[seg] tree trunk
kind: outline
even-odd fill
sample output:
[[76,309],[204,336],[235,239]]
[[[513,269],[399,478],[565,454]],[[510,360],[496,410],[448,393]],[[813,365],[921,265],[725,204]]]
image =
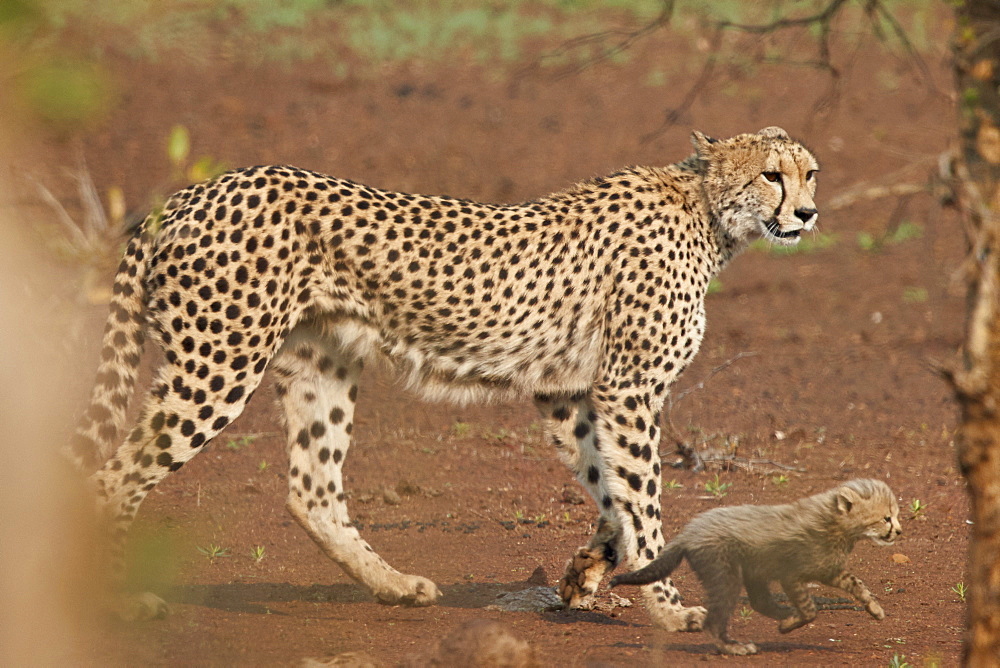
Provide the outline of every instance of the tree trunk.
[[956,437],[960,467],[968,483],[973,523],[969,562],[968,618],[963,661],[970,666],[995,666],[1000,664],[1000,299],[1000,146],[1000,4],[986,0],[970,0],[956,5],[955,72],[959,103],[959,154],[955,162],[956,190],[965,219],[970,250],[966,266],[969,286],[964,355],[960,368],[950,376],[961,411],[961,421]]

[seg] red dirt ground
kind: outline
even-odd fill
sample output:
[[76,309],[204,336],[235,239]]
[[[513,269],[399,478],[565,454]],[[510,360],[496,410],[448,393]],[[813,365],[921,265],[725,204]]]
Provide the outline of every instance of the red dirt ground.
[[[659,33],[637,44],[627,64],[599,65],[561,79],[545,68],[505,76],[469,64],[414,64],[386,68],[375,77],[338,79],[327,65],[251,66],[223,58],[202,66],[180,57],[151,65],[111,55],[106,62],[121,90],[109,120],[76,138],[48,138],[33,155],[35,173],[59,183],[59,165],[72,165],[74,147],[81,146],[100,189],[120,185],[135,204],[171,180],[163,142],[172,124],[188,126],[196,152],[231,164],[290,163],[390,189],[499,201],[529,199],[630,163],[671,163],[687,155],[691,128],[722,136],[779,124],[814,148],[821,160],[820,229],[834,240],[828,247],[782,256],[755,249],[742,255],[721,275],[722,289],[708,298],[708,330],[699,356],[674,389],[691,391],[669,414],[673,424],[705,452],[724,451],[797,469],[710,465],[707,472],[665,469],[664,478],[681,486],[663,492],[665,534],[670,535],[697,512],[722,504],[785,502],[859,475],[885,479],[906,507],[916,498],[927,507],[917,519],[904,507],[904,538],[892,549],[859,544],[850,563],[883,604],[888,617],[879,624],[858,609],[824,610],[812,625],[784,637],[761,615],[733,615],[733,634],[759,643],[761,655],[739,660],[717,656],[705,635],[656,632],[640,605],[601,612],[502,612],[485,609],[500,593],[521,588],[539,566],[553,584],[573,550],[590,536],[595,512],[540,435],[530,401],[466,408],[418,403],[383,373],[368,374],[358,401],[356,439],[345,467],[351,507],[366,539],[395,567],[435,579],[445,595],[436,607],[413,609],[376,605],[319,551],[285,511],[284,443],[270,385],[264,387],[241,419],[200,456],[153,491],[141,510],[135,543],[154,586],[172,605],[169,619],[130,626],[103,624],[86,661],[101,665],[287,665],[359,650],[385,666],[429,658],[441,638],[470,619],[498,620],[534,647],[542,666],[634,666],[715,662],[730,665],[885,665],[898,653],[915,665],[958,662],[965,607],[952,588],[965,579],[967,502],[952,443],[957,413],[946,385],[933,373],[931,361],[952,362],[962,339],[963,287],[954,277],[965,252],[959,219],[927,193],[834,206],[834,197],[859,184],[925,183],[954,134],[954,110],[947,94],[931,90],[902,62],[871,46],[839,56],[850,65],[837,101],[817,108],[830,83],[824,74],[801,68],[717,68],[714,80],[680,121],[643,143],[693,82],[702,55],[681,38]],[[82,401],[93,367],[103,308],[89,309],[81,344],[68,363],[78,370],[74,401]],[[922,236],[864,251],[855,240],[861,231],[879,238],[903,220],[921,226]],[[939,89],[950,90],[946,53],[927,55]],[[686,567],[676,579],[689,604],[699,603],[702,591]],[[713,498],[704,487],[716,478],[730,486],[724,498]],[[213,544],[229,551],[213,561],[198,550]],[[664,85],[646,84],[653,68],[666,72]],[[712,370],[742,353],[752,353],[713,375]],[[249,552],[257,545],[265,549],[259,562]]]

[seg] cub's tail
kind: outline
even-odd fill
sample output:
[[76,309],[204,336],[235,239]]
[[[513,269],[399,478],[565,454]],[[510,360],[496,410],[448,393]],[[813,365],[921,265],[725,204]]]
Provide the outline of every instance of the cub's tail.
[[665,546],[656,559],[640,569],[629,573],[625,573],[615,576],[610,583],[611,588],[620,585],[636,585],[647,584],[659,581],[667,577],[680,565],[685,553],[684,548],[672,542]]
[[145,314],[147,293],[145,281],[153,237],[146,231],[151,219],[158,215],[154,213],[133,233],[115,277],[108,315],[104,331],[97,375],[88,406],[78,424],[66,455],[82,470],[93,470],[109,459],[118,442],[124,435],[126,412],[134,388],[145,340]]

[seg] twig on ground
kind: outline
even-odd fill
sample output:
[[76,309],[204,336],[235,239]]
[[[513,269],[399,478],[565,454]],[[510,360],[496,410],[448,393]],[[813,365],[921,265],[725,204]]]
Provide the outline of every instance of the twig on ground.
[[668,395],[667,404],[663,412],[666,416],[665,431],[670,439],[674,441],[675,447],[674,452],[683,458],[685,467],[696,472],[704,470],[704,464],[696,449],[696,445],[680,437],[680,433],[672,421],[672,411],[677,403],[693,392],[703,389],[706,383],[717,374],[723,371],[741,359],[756,355],[756,352],[741,352],[713,369],[698,383],[677,393]]
[[769,473],[775,470],[789,471],[801,473],[806,472],[806,469],[781,463],[769,459],[740,457],[730,454],[712,453],[708,453],[702,456],[703,461],[710,464],[724,464],[731,468],[741,468],[748,471],[759,471],[763,468],[765,473]]

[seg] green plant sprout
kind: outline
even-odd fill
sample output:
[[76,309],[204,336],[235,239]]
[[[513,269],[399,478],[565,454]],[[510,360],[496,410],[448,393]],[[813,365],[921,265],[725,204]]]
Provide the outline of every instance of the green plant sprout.
[[913,666],[906,659],[905,655],[894,653],[889,662],[889,668],[910,668]]
[[918,499],[914,498],[909,505],[910,515],[911,519],[917,519],[923,517],[928,504],[923,503]]
[[265,555],[265,549],[263,545],[259,545],[254,547],[250,551],[250,555],[254,560],[255,562],[260,563]]
[[226,448],[237,451],[243,449],[243,448],[253,444],[256,438],[256,434],[249,434],[231,439],[226,443]]
[[729,489],[732,485],[732,483],[723,483],[721,482],[718,474],[716,474],[714,479],[705,483],[705,491],[717,498],[722,498],[727,495]]
[[207,546],[197,546],[196,549],[202,554],[206,556],[209,560],[213,561],[217,558],[228,557],[230,556],[230,550],[214,543]]
[[966,585],[962,580],[957,583],[952,588],[951,586],[951,591],[955,593],[959,597],[960,601],[965,602],[968,589]]

